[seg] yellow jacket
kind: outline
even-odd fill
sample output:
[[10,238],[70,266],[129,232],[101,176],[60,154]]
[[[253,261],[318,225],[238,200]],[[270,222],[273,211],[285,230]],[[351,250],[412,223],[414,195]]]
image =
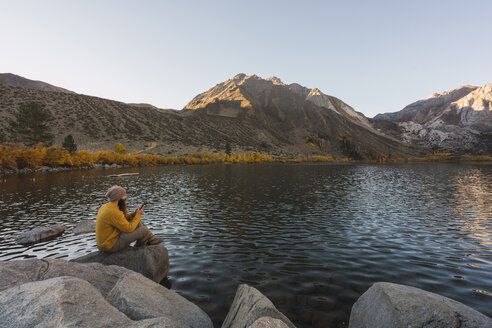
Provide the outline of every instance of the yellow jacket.
[[111,250],[118,239],[120,232],[133,232],[140,222],[141,215],[133,212],[128,215],[129,221],[125,216],[123,212],[119,210],[117,204],[109,202],[100,207],[96,220],[96,229],[95,229],[97,245],[98,249],[102,251],[107,251]]

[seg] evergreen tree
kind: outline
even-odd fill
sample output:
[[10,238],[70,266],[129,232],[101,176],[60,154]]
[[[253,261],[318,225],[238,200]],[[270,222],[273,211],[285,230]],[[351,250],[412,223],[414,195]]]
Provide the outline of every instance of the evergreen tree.
[[225,153],[230,156],[231,154],[231,146],[229,142],[227,142],[225,146]]
[[77,146],[72,135],[70,134],[66,136],[62,144],[62,147],[67,150],[72,154],[77,150]]
[[341,151],[345,156],[354,160],[362,160],[363,158],[359,152],[356,146],[349,141],[342,133],[339,133],[339,136],[337,137]]
[[3,129],[1,127],[0,130],[0,143],[2,143],[6,142],[6,136]]
[[14,115],[14,120],[8,120],[9,130],[11,132],[13,139],[24,143],[29,146],[33,146],[39,143],[43,143],[47,145],[50,145],[53,139],[53,135],[49,133],[49,128],[45,121],[50,117],[49,113],[41,103],[33,102],[24,103],[20,105],[18,111]]

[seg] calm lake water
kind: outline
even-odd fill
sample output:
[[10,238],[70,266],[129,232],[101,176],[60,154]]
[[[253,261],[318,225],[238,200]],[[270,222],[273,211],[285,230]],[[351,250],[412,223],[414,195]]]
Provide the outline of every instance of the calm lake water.
[[[240,165],[181,166],[137,169],[77,171],[60,173],[2,177],[0,184],[0,260],[47,257],[72,259],[96,250],[94,235],[73,235],[70,230],[79,220],[95,218],[99,206],[105,202],[104,194],[110,185],[119,184],[127,189],[129,208],[135,208],[145,200],[148,204],[143,220],[164,242],[169,251],[171,267],[168,277],[172,289],[197,304],[211,316],[218,328],[226,315],[239,283],[248,283],[262,292],[299,327],[343,327],[347,325],[352,304],[375,282],[386,281],[411,285],[455,299],[492,317],[492,167],[467,165],[401,165],[395,166],[323,164],[257,164]],[[14,244],[16,232],[60,222],[69,227],[64,235],[54,240],[26,247]],[[125,172],[140,172],[135,176],[112,178],[106,175]]]

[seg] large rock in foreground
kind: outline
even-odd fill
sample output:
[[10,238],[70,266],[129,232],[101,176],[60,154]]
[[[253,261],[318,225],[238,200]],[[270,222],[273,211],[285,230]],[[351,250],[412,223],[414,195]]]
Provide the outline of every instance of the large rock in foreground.
[[119,279],[127,274],[133,273],[132,271],[122,267],[112,265],[108,266],[97,263],[89,263],[85,264],[79,263],[75,263],[62,260],[51,259],[44,260],[48,265],[47,269],[43,272],[41,276],[43,280],[62,276],[70,276],[79,278],[87,281],[92,284],[95,288],[99,290],[104,297],[110,292]]
[[97,263],[90,263],[86,264],[70,262],[58,259],[30,259],[26,260],[6,261],[0,262],[0,291],[10,288],[20,284],[53,278],[63,276],[70,276],[86,280],[101,292],[105,296],[109,293],[119,279],[125,275],[133,272],[125,268],[111,265],[109,266]]
[[48,264],[41,260],[37,259],[29,259],[27,260],[3,261],[0,262],[0,291],[11,288],[24,283],[42,280],[42,275],[46,270],[48,268]]
[[[68,326],[87,327],[169,328],[213,327],[210,318],[200,308],[179,295],[142,275],[122,267],[97,263],[79,263],[56,259],[26,259],[28,260],[0,261],[0,327],[64,327]],[[94,315],[86,313],[94,311]],[[85,306],[88,308],[78,309]]]
[[221,328],[247,328],[255,323],[259,319],[263,317],[269,317],[273,319],[278,319],[291,328],[296,328],[287,317],[277,310],[271,301],[256,289],[245,284],[241,284],[238,288],[234,299],[230,309],[224,322]]
[[137,273],[133,273],[125,276],[119,280],[106,299],[114,306],[133,320],[139,320],[160,317],[165,317],[171,320],[179,326],[193,328],[213,328],[212,322],[206,313],[197,306],[179,295],[162,286],[155,283]]
[[288,328],[288,327],[283,321],[269,317],[260,317],[262,318],[258,319],[250,326],[247,328]]
[[62,234],[65,230],[64,225],[60,224],[56,224],[51,226],[45,227],[39,227],[32,230],[26,231],[19,234],[15,237],[15,242],[19,244],[31,244],[51,239],[56,237]]
[[170,319],[163,317],[158,317],[160,318],[149,319],[137,321],[133,321],[135,322],[126,327],[128,328],[188,328],[178,324]]
[[0,320],[2,327],[115,327],[131,323],[130,319],[113,307],[104,299],[99,291],[86,281],[72,277],[60,277],[46,280],[22,284],[6,290],[0,293]]
[[492,319],[478,312],[463,304],[448,298],[413,287],[389,283],[380,282],[373,285],[359,298],[352,308],[349,324],[349,328],[368,328],[372,327],[391,328],[423,327],[444,328],[481,328],[492,327]]
[[95,233],[96,221],[94,220],[82,220],[77,223],[77,225],[73,228],[72,232],[75,234]]
[[168,252],[164,246],[160,245],[152,245],[154,246],[129,247],[123,251],[111,254],[105,253],[100,251],[91,253],[82,257],[73,260],[74,262],[85,263],[95,262],[107,265],[115,265],[123,267],[139,273],[156,282],[162,281],[167,275],[170,266]]

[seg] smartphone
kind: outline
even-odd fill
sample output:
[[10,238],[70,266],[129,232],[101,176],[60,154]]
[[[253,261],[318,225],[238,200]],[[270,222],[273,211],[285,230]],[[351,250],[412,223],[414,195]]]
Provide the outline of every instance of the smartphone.
[[139,209],[138,207],[139,210],[143,208],[143,207],[147,205],[147,203],[145,202],[141,205],[140,205]]

